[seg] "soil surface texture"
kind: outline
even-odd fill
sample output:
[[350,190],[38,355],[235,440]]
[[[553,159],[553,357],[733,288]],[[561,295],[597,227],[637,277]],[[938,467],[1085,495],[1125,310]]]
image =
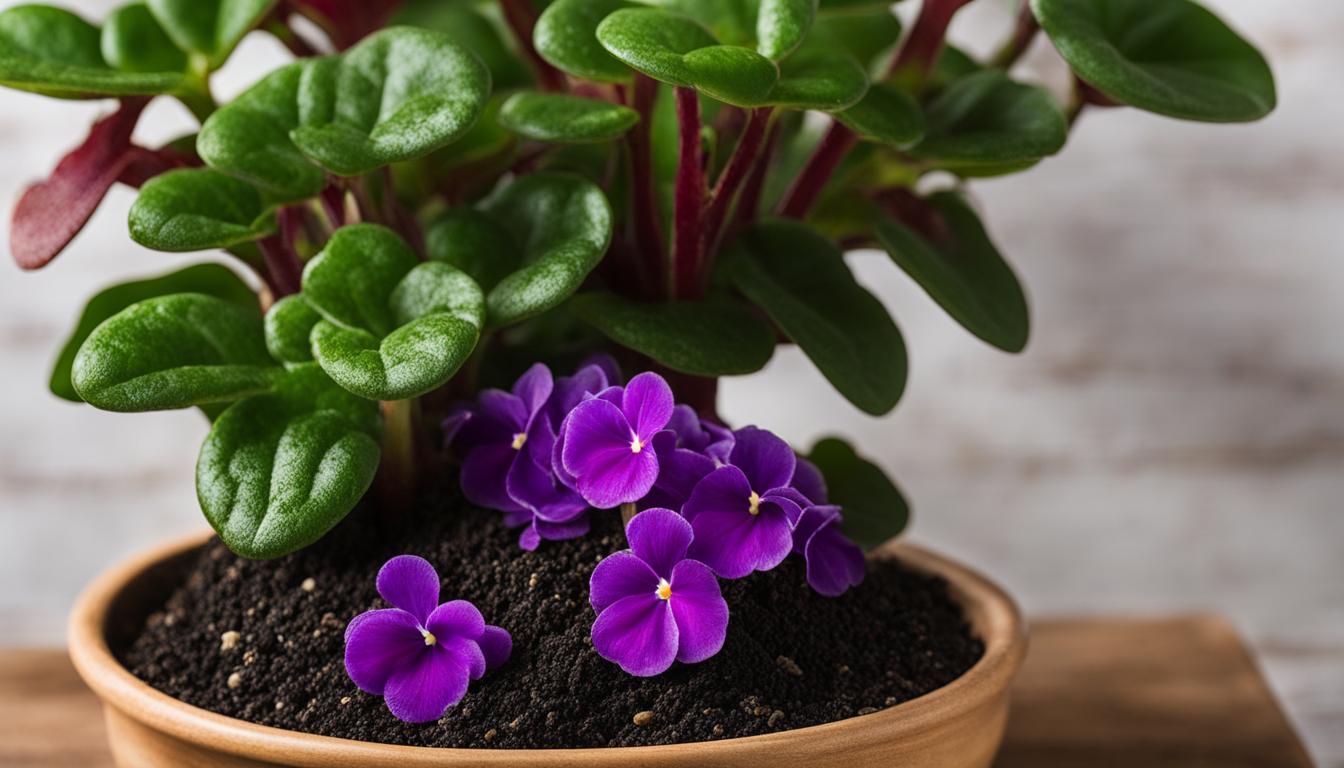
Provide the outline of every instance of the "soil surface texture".
[[[184,582],[120,656],[131,671],[158,689],[193,705],[251,722],[315,734],[417,746],[497,748],[633,746],[734,738],[821,724],[889,707],[943,686],[970,668],[984,652],[941,581],[889,563],[871,563],[865,583],[836,600],[817,595],[806,585],[802,560],[792,556],[776,570],[721,584],[732,613],[726,643],[720,654],[698,665],[677,665],[657,678],[634,678],[595,654],[589,635],[594,613],[587,600],[589,576],[599,559],[626,546],[616,513],[595,513],[592,534],[569,542],[543,542],[538,552],[523,552],[497,515],[473,509],[452,494],[434,494],[416,511],[390,523],[360,509],[317,544],[294,555],[270,561],[249,561],[234,556],[216,539],[206,545]],[[384,561],[403,552],[423,556],[435,565],[442,579],[441,600],[465,598],[514,636],[513,656],[504,666],[473,682],[467,696],[436,722],[416,725],[400,722],[387,711],[381,698],[358,691],[343,669],[343,631],[351,616],[385,606],[375,591],[375,575]]]

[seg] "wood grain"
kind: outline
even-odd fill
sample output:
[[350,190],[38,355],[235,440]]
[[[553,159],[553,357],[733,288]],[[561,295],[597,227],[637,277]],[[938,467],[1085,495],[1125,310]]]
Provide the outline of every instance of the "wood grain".
[[[1032,648],[1016,684],[1005,746],[996,765],[1001,768],[1085,766],[1215,766],[1230,768],[1309,768],[1310,762],[1240,639],[1226,622],[1216,617],[1194,616],[1158,620],[1070,619],[1043,621],[1033,625]],[[12,768],[82,766],[101,768],[112,765],[97,701],[79,681],[64,654],[57,650],[0,651],[0,764]]]

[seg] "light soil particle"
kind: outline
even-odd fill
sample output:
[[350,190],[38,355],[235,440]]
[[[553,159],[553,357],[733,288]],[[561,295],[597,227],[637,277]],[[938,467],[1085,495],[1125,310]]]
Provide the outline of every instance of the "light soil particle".
[[232,689],[236,689],[240,687],[242,683],[242,678],[240,674],[236,672],[229,674],[226,683],[228,688]]
[[646,726],[652,723],[654,719],[654,712],[645,710],[637,713],[633,716],[633,723],[638,726]]
[[241,633],[231,630],[223,633],[220,639],[220,650],[223,652],[229,651],[237,647],[242,638]]
[[308,592],[310,593],[314,591],[316,587],[316,583],[315,578],[309,577],[302,580],[300,587],[304,592]]
[[492,728],[485,732],[483,737],[486,742],[492,742],[496,737],[498,732],[496,728]]
[[781,655],[777,657],[776,662],[781,669],[787,674],[794,677],[803,677],[803,671],[791,657]]
[[774,727],[784,720],[785,716],[784,712],[780,710],[774,710],[769,717],[767,724],[772,727]]

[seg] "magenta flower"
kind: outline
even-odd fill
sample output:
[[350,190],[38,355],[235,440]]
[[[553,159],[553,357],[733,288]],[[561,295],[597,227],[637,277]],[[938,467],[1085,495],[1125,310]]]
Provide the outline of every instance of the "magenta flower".
[[705,455],[713,460],[716,466],[727,463],[729,454],[734,444],[734,436],[731,430],[714,422],[700,418],[690,406],[682,404],[675,407],[667,428],[676,434],[678,447]]
[[659,474],[659,460],[651,443],[655,434],[666,426],[673,413],[673,397],[667,382],[656,374],[647,372],[634,377],[619,394],[619,405],[616,401],[616,393],[609,389],[580,403],[565,420],[561,458],[562,470],[572,478],[580,494],[594,507],[605,509],[640,500],[650,491]]
[[402,555],[387,561],[377,575],[377,592],[394,608],[369,611],[352,618],[345,631],[345,664],[348,675],[362,691],[383,697],[392,714],[403,721],[415,723],[436,720],[465,695],[470,680],[481,678],[487,670],[501,666],[510,656],[513,643],[507,630],[485,624],[480,612],[470,603],[459,599],[439,605],[440,580],[432,565],[418,556]]
[[706,563],[722,578],[741,578],[755,571],[770,570],[782,562],[792,549],[792,523],[803,513],[794,490],[788,486],[795,472],[796,457],[786,442],[771,433],[750,426],[735,432],[735,443],[729,455],[729,464],[716,469],[697,484],[681,511],[694,527],[695,539],[690,552],[691,556]]
[[866,571],[863,550],[841,531],[842,517],[840,507],[825,504],[806,506],[796,520],[793,535],[793,552],[805,557],[807,581],[817,593],[830,597],[836,597],[862,582]]
[[634,516],[625,531],[631,547],[602,559],[593,572],[590,583],[590,602],[598,614],[591,631],[594,648],[603,658],[618,664],[628,674],[647,677],[663,673],[676,661],[695,664],[716,654],[724,644],[730,612],[712,570],[705,564],[685,557],[693,538],[692,528],[681,516],[669,509],[648,509]]

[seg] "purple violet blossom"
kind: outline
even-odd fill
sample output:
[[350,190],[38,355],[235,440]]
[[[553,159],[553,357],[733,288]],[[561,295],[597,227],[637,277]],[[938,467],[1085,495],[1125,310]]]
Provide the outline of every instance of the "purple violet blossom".
[[727,465],[714,470],[696,485],[681,512],[692,523],[695,539],[690,552],[691,556],[708,564],[720,577],[733,579],[774,568],[791,552],[793,523],[802,513],[798,492],[788,486],[795,472],[796,457],[786,442],[769,432],[752,427],[736,430]]
[[673,397],[668,383],[656,374],[648,372],[635,376],[619,394],[611,388],[579,403],[565,420],[560,456],[562,472],[572,478],[580,494],[594,507],[605,509],[640,500],[650,491],[659,475],[659,460],[652,444],[653,437],[667,425],[673,414]]
[[598,614],[591,631],[594,648],[604,658],[619,665],[626,673],[643,677],[660,674],[670,668],[674,661],[696,663],[714,656],[724,645],[730,612],[713,573],[707,565],[685,557],[694,537],[691,525],[673,510],[654,508],[638,513],[630,522],[625,532],[631,548],[604,558],[595,569],[590,580],[590,602]]
[[818,593],[830,597],[836,597],[862,582],[866,572],[863,550],[842,532],[843,515],[840,507],[828,504],[828,494],[823,475],[813,463],[798,457],[792,482],[793,496],[801,511],[798,517],[793,518],[793,552],[805,559],[808,584]]
[[345,631],[345,664],[348,675],[362,691],[383,697],[392,714],[403,721],[415,723],[436,720],[465,695],[469,682],[506,662],[512,651],[512,638],[503,628],[487,625],[474,605],[462,599],[439,604],[440,579],[432,565],[422,558],[405,554],[387,561],[377,575],[377,591],[393,608],[369,611],[352,618]]

